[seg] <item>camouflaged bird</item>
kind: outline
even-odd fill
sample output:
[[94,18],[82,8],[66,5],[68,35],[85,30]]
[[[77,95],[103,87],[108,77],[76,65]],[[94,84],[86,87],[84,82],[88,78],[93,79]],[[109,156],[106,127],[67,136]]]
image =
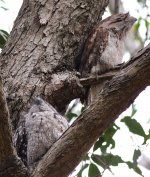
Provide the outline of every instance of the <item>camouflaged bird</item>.
[[34,165],[34,163],[41,159],[41,158],[48,150],[58,139],[69,126],[69,125],[66,119],[62,116],[49,104],[41,98],[37,97],[38,98],[35,98],[32,105],[27,114],[25,114],[19,123],[14,136],[14,143],[17,150],[17,155],[21,158],[25,165],[29,167]]
[[[136,20],[137,19],[129,15],[129,13],[124,13],[126,14],[116,14],[109,17],[103,20],[96,25],[91,32],[85,44],[81,58],[79,65],[79,73],[80,71],[82,77],[88,77],[92,75],[98,75],[111,69],[115,68],[115,66],[121,63],[124,51],[124,40],[127,35],[129,31],[132,27]],[[92,85],[89,92],[88,101],[90,103],[96,100],[98,93],[100,90],[100,85],[102,84]]]

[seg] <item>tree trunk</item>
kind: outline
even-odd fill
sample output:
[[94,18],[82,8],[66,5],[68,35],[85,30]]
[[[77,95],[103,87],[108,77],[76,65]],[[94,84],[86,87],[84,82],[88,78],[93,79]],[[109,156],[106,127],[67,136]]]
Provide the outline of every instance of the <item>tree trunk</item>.
[[[14,131],[21,115],[23,111],[27,111],[30,106],[30,102],[32,98],[38,95],[42,96],[46,100],[55,107],[58,111],[63,112],[70,101],[75,98],[84,97],[83,91],[76,73],[74,64],[74,60],[79,57],[88,34],[90,30],[97,21],[100,20],[103,13],[108,3],[108,0],[92,0],[94,1],[86,0],[63,0],[57,1],[49,0],[45,1],[37,0],[24,0],[23,4],[21,8],[8,41],[1,54],[1,59],[0,63],[1,69],[1,74],[3,79],[4,91],[7,99],[13,131]],[[9,176],[11,174],[6,171],[5,176]],[[9,120],[9,116],[4,119]],[[15,157],[17,159],[16,154],[13,154]],[[8,143],[9,146],[12,143]],[[11,151],[14,151],[13,147]],[[2,167],[0,171],[3,171]],[[10,132],[10,137],[12,136]],[[16,175],[17,177],[17,170]]]
[[82,96],[82,90],[80,86],[76,81],[78,79],[76,76],[74,66],[74,60],[80,53],[85,40],[92,26],[100,20],[103,13],[108,2],[108,0],[92,0],[94,1],[86,0],[63,0],[57,1],[49,0],[47,1],[35,0],[24,1],[14,25],[11,35],[2,53],[1,64],[1,68],[4,85],[11,117],[15,129],[21,111],[25,111],[30,105],[30,99],[35,96],[41,95],[56,108],[60,111],[63,111],[68,103],[75,98]]

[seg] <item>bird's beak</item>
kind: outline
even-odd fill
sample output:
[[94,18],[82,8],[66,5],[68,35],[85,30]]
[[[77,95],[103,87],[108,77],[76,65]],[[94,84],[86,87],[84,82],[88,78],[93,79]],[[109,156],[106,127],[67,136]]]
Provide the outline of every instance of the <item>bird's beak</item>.
[[138,20],[134,17],[132,15],[131,17],[128,11],[125,15],[127,20],[131,21],[130,22],[134,23]]
[[132,17],[134,22],[138,21],[137,20],[137,18],[133,17]]
[[137,20],[138,19],[134,17],[130,17],[132,18],[132,21],[136,22]]
[[134,17],[132,16],[131,16],[130,17],[130,21],[134,23],[138,20]]

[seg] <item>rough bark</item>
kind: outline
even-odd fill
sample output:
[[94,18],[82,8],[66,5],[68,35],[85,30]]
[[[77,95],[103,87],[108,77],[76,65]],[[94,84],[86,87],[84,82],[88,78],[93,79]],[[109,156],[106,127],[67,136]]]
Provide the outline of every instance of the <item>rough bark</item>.
[[23,177],[27,177],[28,175],[27,169],[26,169],[21,161],[16,155],[16,153],[12,143],[12,136],[11,125],[9,116],[9,112],[7,106],[6,100],[4,94],[3,88],[2,85],[2,81],[0,77],[0,177],[5,177],[3,176],[12,177],[16,176],[16,174],[18,174]]
[[[88,34],[90,30],[97,21],[100,20],[103,13],[108,3],[108,0],[61,0],[56,1],[54,0],[24,0],[23,4],[21,8],[8,41],[1,54],[0,60],[1,74],[3,79],[4,89],[6,96],[13,127],[14,131],[20,117],[20,113],[27,110],[30,106],[30,101],[33,97],[38,95],[42,96],[50,103],[62,112],[71,100],[78,97],[83,97],[83,91],[75,72],[74,60],[79,57]],[[27,171],[20,161],[16,156],[14,151],[11,156],[5,156],[7,159],[6,164],[3,160],[0,169],[0,176],[28,176]],[[4,135],[9,139],[10,130],[8,134]],[[11,143],[7,143],[8,147],[13,145]]]
[[73,99],[82,96],[82,90],[76,81],[78,79],[75,74],[74,59],[79,57],[83,45],[89,31],[98,20],[100,20],[103,13],[108,3],[108,0],[61,0],[57,1],[51,0],[24,0],[23,4],[16,20],[8,42],[2,52],[1,69],[9,108],[14,127],[16,126],[20,111],[25,110],[29,107],[30,99],[34,96],[41,95],[50,103],[60,111],[63,111],[68,103]]
[[150,43],[146,48],[141,51],[124,66],[122,70],[119,70],[113,78],[104,85],[103,91],[99,93],[98,98],[95,102],[86,109],[83,113],[71,126],[55,144],[51,148],[38,165],[33,175],[35,177],[45,177],[49,176],[54,177],[64,177],[68,175],[81,160],[82,158],[92,145],[97,139],[114,121],[125,109],[129,107],[134,100],[145,87],[149,85],[150,81],[149,74],[150,76]]

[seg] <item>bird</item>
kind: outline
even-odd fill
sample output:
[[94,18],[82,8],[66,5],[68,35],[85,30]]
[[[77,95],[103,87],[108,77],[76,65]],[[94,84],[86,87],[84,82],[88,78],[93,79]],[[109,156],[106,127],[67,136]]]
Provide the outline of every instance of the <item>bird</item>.
[[21,158],[25,166],[29,167],[33,167],[44,155],[48,150],[60,137],[66,130],[69,126],[68,122],[65,117],[62,116],[56,111],[54,107],[40,97],[35,97],[32,104],[30,109],[29,110],[20,120],[14,134],[14,145],[16,148],[18,156]]
[[[120,14],[116,14],[112,15],[101,21],[96,24],[91,31],[85,43],[80,59],[77,64],[81,77],[85,77],[96,76],[96,77],[101,74],[114,68],[118,65],[122,63],[122,60],[124,52],[124,41],[126,37],[133,25],[136,21],[137,19],[129,14],[130,13],[118,13]],[[88,104],[90,104],[97,99],[98,93],[101,89],[102,88],[102,84],[98,84],[91,86],[88,92]]]

